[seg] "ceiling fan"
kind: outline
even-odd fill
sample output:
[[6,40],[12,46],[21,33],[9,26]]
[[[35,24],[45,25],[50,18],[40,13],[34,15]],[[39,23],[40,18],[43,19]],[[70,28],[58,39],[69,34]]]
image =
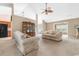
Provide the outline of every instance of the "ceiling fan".
[[53,12],[53,11],[50,6],[49,8],[47,2],[45,5],[45,8],[43,12],[41,13],[44,14],[48,15],[48,14]]

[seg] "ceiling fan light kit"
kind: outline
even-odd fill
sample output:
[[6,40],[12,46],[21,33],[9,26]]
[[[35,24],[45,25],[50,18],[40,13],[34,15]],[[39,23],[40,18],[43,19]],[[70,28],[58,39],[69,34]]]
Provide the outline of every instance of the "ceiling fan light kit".
[[48,14],[53,12],[52,8],[47,6],[49,5],[46,3],[45,6],[46,6],[43,12],[41,13],[47,15],[48,15]]

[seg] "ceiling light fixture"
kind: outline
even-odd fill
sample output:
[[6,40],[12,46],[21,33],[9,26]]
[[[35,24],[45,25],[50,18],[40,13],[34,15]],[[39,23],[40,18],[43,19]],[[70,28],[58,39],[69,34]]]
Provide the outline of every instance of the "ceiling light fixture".
[[44,14],[48,15],[48,14],[53,12],[52,8],[48,6],[47,2],[45,5],[45,8],[43,12],[41,13]]

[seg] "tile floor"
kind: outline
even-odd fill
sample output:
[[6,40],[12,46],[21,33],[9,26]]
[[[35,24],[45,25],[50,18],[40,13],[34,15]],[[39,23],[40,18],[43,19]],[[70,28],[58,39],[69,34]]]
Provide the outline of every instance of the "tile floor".
[[[58,42],[50,40],[44,39],[40,39],[38,45],[39,43],[39,50],[35,51],[33,51],[33,52],[28,54],[27,56],[78,56],[79,54],[79,40],[77,39],[73,40],[75,39],[70,39],[69,37],[69,40],[66,36],[62,38],[64,39],[60,42]],[[0,56],[21,56],[22,55],[18,50],[16,47],[14,40],[0,40]]]

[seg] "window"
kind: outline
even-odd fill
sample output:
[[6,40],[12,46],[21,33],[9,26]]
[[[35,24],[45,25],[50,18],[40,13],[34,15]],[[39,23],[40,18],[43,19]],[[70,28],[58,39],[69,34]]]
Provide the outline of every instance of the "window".
[[58,24],[54,25],[56,26],[55,30],[56,28],[56,31],[61,32],[64,34],[68,34],[68,24],[66,24],[60,23],[62,24]]

